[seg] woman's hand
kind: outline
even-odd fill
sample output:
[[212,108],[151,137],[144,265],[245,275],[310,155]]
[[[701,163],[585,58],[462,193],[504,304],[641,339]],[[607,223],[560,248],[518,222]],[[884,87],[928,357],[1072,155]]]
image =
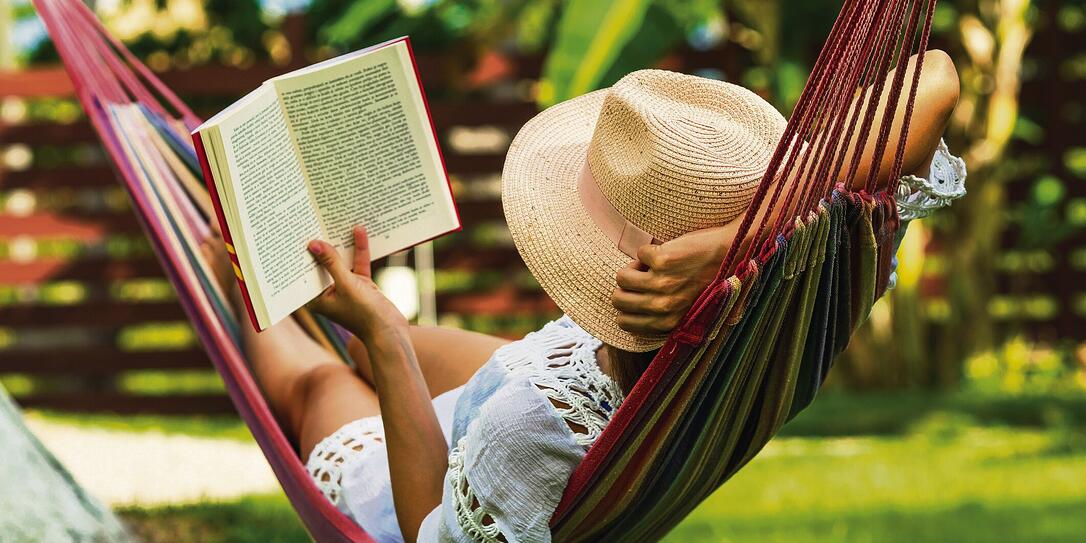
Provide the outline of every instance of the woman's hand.
[[644,245],[637,251],[637,259],[616,273],[618,286],[612,295],[612,303],[618,311],[617,323],[623,330],[642,335],[655,335],[668,333],[677,326],[695,300],[715,276],[735,233],[738,222],[725,226],[694,231],[659,245]]
[[309,243],[308,248],[316,260],[332,277],[335,283],[307,305],[310,309],[326,316],[347,328],[364,341],[389,331],[407,332],[408,322],[395,306],[381,293],[371,278],[371,265],[367,234],[363,227],[357,225],[353,230],[355,242],[353,258],[353,270],[348,268],[332,245],[318,239]]
[[444,477],[447,470],[447,446],[409,335],[407,321],[398,310],[379,290],[371,279],[370,253],[366,231],[361,227],[354,228],[353,274],[332,245],[322,241],[312,241],[308,247],[318,263],[330,273],[335,283],[308,305],[313,310],[329,317],[352,331],[364,343],[371,366],[372,382],[376,390],[384,427],[390,477],[397,520],[406,541],[415,541],[423,519],[441,503]]

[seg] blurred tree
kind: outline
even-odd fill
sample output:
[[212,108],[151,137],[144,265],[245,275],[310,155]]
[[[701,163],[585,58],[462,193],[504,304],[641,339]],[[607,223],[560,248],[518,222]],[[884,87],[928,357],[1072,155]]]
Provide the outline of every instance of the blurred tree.
[[[1018,98],[1021,85],[1020,77],[1025,50],[1032,36],[1029,0],[969,0],[958,3],[962,11],[958,24],[961,47],[966,54],[958,63],[963,82],[962,99],[954,118],[953,129],[962,143],[963,155],[971,170],[970,195],[952,208],[955,236],[968,241],[948,253],[950,270],[995,270],[1001,246],[1000,235],[1005,227],[1003,214],[992,211],[1006,208],[1004,184],[1011,179],[1012,170],[999,165],[1012,137],[1019,110]],[[945,336],[956,341],[941,341],[938,356],[944,368],[950,368],[975,352],[994,347],[996,340],[988,304],[996,290],[993,273],[951,273],[947,275],[951,310],[944,329]],[[955,367],[952,374],[941,376],[940,382],[954,381],[957,371]]]
[[[855,336],[844,359],[842,379],[856,387],[919,385],[933,387],[951,387],[959,382],[964,362],[976,353],[992,350],[1000,341],[989,305],[998,291],[995,279],[1007,224],[1006,184],[1020,174],[1019,162],[1006,155],[1019,117],[1019,96],[1024,55],[1033,33],[1029,0],[943,0],[936,15],[936,31],[955,60],[962,82],[961,98],[947,135],[953,149],[965,157],[970,171],[967,196],[936,217],[912,224],[901,254],[898,287],[874,309],[868,322]],[[945,283],[945,299],[932,306],[921,302],[920,287],[927,263],[925,248],[934,229],[943,240],[940,267]],[[1054,220],[1041,208],[1035,208],[1035,226]],[[1060,233],[1056,229],[1046,231],[1046,236]]]
[[[274,49],[268,43],[272,36],[260,0],[129,0],[99,5],[95,10],[110,32],[125,42],[127,47],[147,62],[153,68],[161,71],[173,67],[182,68],[212,62],[233,66],[243,66],[258,60],[267,60]],[[35,63],[59,61],[51,40],[44,40],[29,55],[28,61]]]

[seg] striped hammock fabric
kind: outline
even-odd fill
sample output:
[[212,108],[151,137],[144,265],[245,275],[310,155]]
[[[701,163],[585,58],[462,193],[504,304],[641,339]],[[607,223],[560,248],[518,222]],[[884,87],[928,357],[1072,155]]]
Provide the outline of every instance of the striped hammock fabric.
[[[922,67],[922,54],[911,77],[906,77],[906,58],[926,49],[936,0],[846,0],[751,205],[787,210],[772,221],[748,211],[736,238],[750,243],[733,243],[718,273],[665,344],[571,478],[552,520],[552,533],[558,541],[643,541],[659,538],[757,454],[782,426],[812,401],[829,370],[888,283],[893,236],[898,226],[894,185],[877,192],[878,166],[870,167],[865,190],[850,190],[834,180],[854,178],[860,160],[846,149],[874,144],[877,158],[885,154],[890,138],[905,140]],[[78,0],[34,0],[84,107],[131,198],[136,212],[184,308],[234,402],[308,530],[317,541],[371,541],[369,536],[321,495],[264,400],[239,347],[239,318],[229,308],[197,246],[211,231],[214,215],[188,134],[201,120],[98,22],[93,12]],[[341,334],[328,322],[300,311],[295,317],[320,341],[350,364]],[[886,91],[890,104],[904,103],[905,121],[892,131],[894,107],[877,119],[875,101]],[[905,145],[898,145],[889,179],[899,178]],[[783,194],[784,184],[773,180],[800,178],[799,189]],[[865,88],[872,88],[864,107],[849,107]],[[889,89],[882,75],[893,69]]]

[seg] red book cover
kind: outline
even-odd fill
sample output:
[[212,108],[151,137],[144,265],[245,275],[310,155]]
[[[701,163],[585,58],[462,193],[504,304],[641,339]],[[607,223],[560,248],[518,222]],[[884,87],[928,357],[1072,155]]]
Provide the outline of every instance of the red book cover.
[[193,133],[192,137],[195,149],[220,227],[221,232],[236,276],[249,317],[255,329],[261,331],[241,270],[240,265],[228,227],[218,194],[211,173],[205,150],[199,133]]

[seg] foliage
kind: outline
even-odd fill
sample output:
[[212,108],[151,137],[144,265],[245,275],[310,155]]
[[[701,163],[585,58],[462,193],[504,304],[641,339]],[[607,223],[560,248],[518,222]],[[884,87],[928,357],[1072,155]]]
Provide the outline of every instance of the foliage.
[[1000,348],[973,355],[965,362],[965,387],[989,393],[1028,394],[1086,391],[1086,363],[1077,359],[1071,352],[1029,342],[1023,338],[1015,337]]
[[317,41],[338,50],[355,48],[409,33],[419,49],[457,48],[465,52],[484,47],[506,48],[511,42],[521,53],[548,50],[538,101],[544,106],[611,84],[628,72],[652,66],[686,39],[711,43],[723,32],[723,12],[721,4],[714,0],[701,0],[679,3],[662,0],[566,0],[536,0],[512,3],[482,0],[445,0],[420,2],[315,0],[310,7],[307,16]]
[[[546,33],[550,10],[555,6],[557,0],[534,0],[530,2],[503,2],[495,0],[417,0],[411,1],[377,0],[363,2],[351,0],[313,0],[305,14],[310,32],[317,44],[339,50],[350,50],[404,35],[411,35],[414,46],[422,50],[457,50],[474,57],[476,47],[497,45],[508,39],[519,30]],[[532,23],[543,26],[536,30]]]
[[[270,51],[268,40],[270,26],[263,16],[260,0],[129,0],[124,2],[111,3],[96,13],[110,31],[124,41],[128,48],[147,61],[152,68],[163,70],[172,66],[185,67],[215,61],[228,65],[241,65],[268,58]],[[57,55],[51,41],[45,40],[29,56],[29,62],[36,63],[57,61]]]
[[[611,2],[601,2],[590,0],[571,0],[567,5],[559,25],[554,47],[549,55],[545,64],[539,99],[546,106],[584,93],[597,87],[603,75],[633,38],[645,18],[650,2],[646,0],[618,0]],[[661,47],[660,39],[638,41]]]
[[1033,431],[1049,431],[1065,424],[1086,431],[1086,395],[1071,393],[1025,393],[1013,395],[975,391],[951,394],[913,391],[909,392],[847,393],[826,393],[819,397],[812,405],[784,427],[779,436],[789,437],[904,436],[912,429],[924,427],[937,420],[967,420],[974,424],[1012,428]]
[[565,4],[554,41],[545,63],[538,98],[541,105],[545,106],[613,84],[625,74],[638,69],[652,67],[664,54],[683,42],[688,37],[696,39],[710,24],[722,25],[723,12],[719,3],[703,1],[680,4],[658,0],[615,0],[608,2],[589,0],[571,0]]

